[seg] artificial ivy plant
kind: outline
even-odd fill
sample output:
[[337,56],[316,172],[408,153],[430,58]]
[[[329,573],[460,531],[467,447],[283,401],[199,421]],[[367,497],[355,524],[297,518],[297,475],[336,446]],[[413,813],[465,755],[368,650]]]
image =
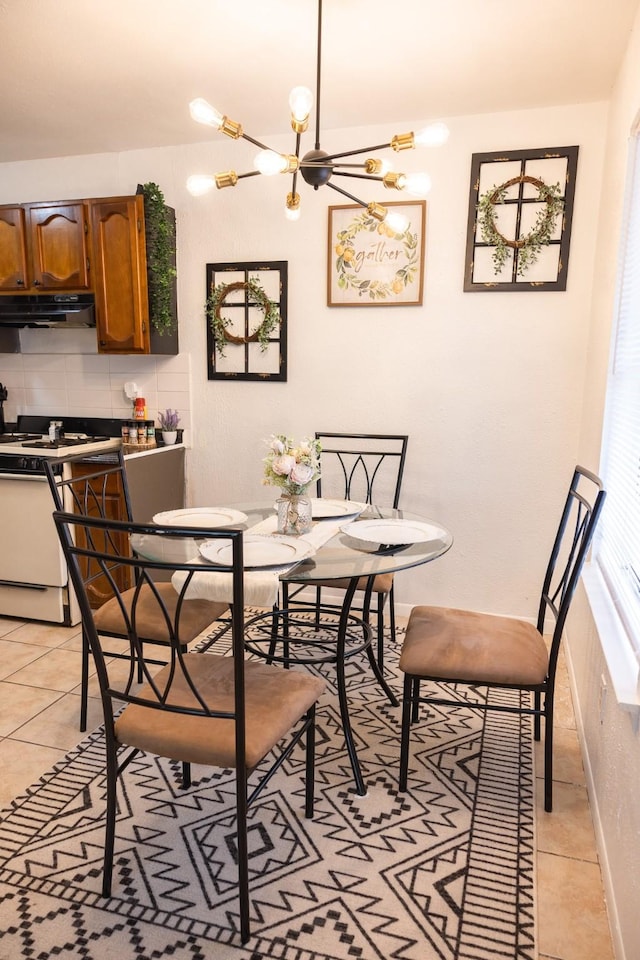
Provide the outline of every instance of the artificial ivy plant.
[[175,223],[166,204],[163,193],[157,184],[149,182],[142,185],[141,190],[144,202],[150,320],[155,330],[161,335],[173,332],[176,321],[172,306],[174,281],[177,274],[175,266]]

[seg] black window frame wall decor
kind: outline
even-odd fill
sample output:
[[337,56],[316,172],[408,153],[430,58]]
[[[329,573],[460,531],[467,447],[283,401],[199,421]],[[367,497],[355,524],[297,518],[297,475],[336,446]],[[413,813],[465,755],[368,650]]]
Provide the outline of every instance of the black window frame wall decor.
[[[578,146],[560,147],[472,154],[465,265],[464,292],[529,291],[566,291],[578,154]],[[527,269],[522,276],[518,276],[518,250],[514,248],[514,241],[527,234],[526,229],[521,231],[522,212],[528,204],[541,204],[536,184],[538,179],[548,186],[553,186],[554,178],[547,179],[544,175],[545,164],[551,168],[564,159],[566,172],[563,183],[555,178],[560,184],[563,210],[551,239],[543,248],[540,255],[541,262],[546,248],[557,248],[548,259],[548,269],[555,274],[548,279],[537,266]],[[478,217],[478,203],[493,184],[497,190],[506,184],[508,188],[505,206],[516,207],[514,230],[508,241],[512,252],[501,275],[509,271],[510,280],[499,279],[489,262],[489,252],[496,248],[483,239]],[[479,253],[483,261],[482,266],[477,265]]]
[[[215,287],[221,284],[245,284],[251,280],[257,281],[270,300],[277,304],[281,319],[277,329],[268,338],[270,352],[273,357],[272,344],[278,349],[277,370],[267,364],[261,369],[260,360],[264,353],[259,342],[248,339],[257,329],[253,311],[263,309],[251,300],[250,291],[234,289],[232,296],[221,307],[227,316],[242,312],[239,332],[237,321],[233,326],[234,334],[243,337],[242,343],[227,343],[222,357],[216,344],[208,309],[206,313],[208,380],[270,381],[283,382],[287,380],[287,317],[288,261],[252,261],[231,263],[206,263],[206,281],[207,303]],[[268,281],[273,273],[278,275],[277,284]]]

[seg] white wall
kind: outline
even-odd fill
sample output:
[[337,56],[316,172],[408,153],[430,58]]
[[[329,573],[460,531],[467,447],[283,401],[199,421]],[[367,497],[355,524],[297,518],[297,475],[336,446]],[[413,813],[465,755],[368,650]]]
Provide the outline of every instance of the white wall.
[[[0,202],[130,193],[148,179],[158,182],[177,215],[180,349],[191,358],[193,448],[189,458],[190,498],[195,502],[242,500],[264,495],[261,479],[262,440],[274,431],[300,436],[318,429],[409,433],[410,440],[402,506],[447,524],[456,538],[452,552],[432,565],[402,574],[396,586],[399,603],[435,601],[530,616],[535,614],[535,594],[566,483],[577,455],[587,343],[606,108],[604,103],[561,108],[450,119],[451,138],[443,149],[401,154],[406,169],[428,168],[435,183],[428,203],[424,303],[423,307],[330,308],[326,306],[327,234],[328,206],[343,200],[334,192],[301,187],[303,210],[299,223],[286,222],[282,212],[288,183],[278,178],[241,181],[237,187],[194,200],[183,187],[189,173],[230,168],[251,169],[252,149],[244,142],[221,141],[157,150],[2,165],[0,180]],[[471,153],[484,151],[577,144],[580,148],[567,292],[462,293]],[[289,378],[287,384],[207,381],[204,308],[206,262],[265,259],[289,261]],[[390,131],[370,129],[323,134],[323,148],[334,151],[385,140]],[[109,361],[109,390],[118,392],[122,361]],[[380,186],[368,199],[386,199]]]
[[[640,955],[640,923],[638,919],[640,891],[640,733],[634,728],[632,716],[617,705],[611,677],[603,654],[603,644],[611,643],[611,638],[599,635],[584,589],[579,589],[567,629],[570,664],[574,685],[574,696],[598,837],[617,960],[636,960]],[[640,110],[640,17],[639,13],[611,101],[600,213],[597,227],[596,280],[592,304],[591,325],[579,457],[591,463],[598,463],[615,292],[617,257],[627,160],[627,142]],[[602,707],[601,688],[603,680],[607,691]]]

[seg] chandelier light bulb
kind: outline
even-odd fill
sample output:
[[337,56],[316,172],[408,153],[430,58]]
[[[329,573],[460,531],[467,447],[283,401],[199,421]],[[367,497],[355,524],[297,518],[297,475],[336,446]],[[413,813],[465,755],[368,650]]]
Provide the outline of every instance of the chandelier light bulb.
[[430,124],[414,135],[415,145],[434,147],[441,146],[448,140],[449,134],[449,129],[443,121],[438,121]]
[[277,152],[270,150],[262,150],[256,156],[254,160],[254,166],[262,175],[270,176],[284,172],[287,166],[287,158]]
[[188,191],[191,195],[196,197],[204,195],[212,189],[216,184],[215,178],[213,176],[205,175],[192,175],[187,179],[186,186]]
[[392,165],[387,159],[379,158],[369,158],[364,162],[365,172],[370,175],[377,175],[384,176],[392,170]]
[[297,193],[289,192],[286,199],[286,204],[285,215],[288,220],[293,221],[297,221],[300,217],[300,197]]
[[397,235],[403,235],[409,226],[409,220],[406,216],[399,213],[389,211],[384,221],[389,228]]
[[193,120],[200,123],[211,126],[217,129],[221,127],[223,120],[223,116],[203,98],[197,98],[189,103],[190,114]]
[[413,174],[403,175],[402,179],[401,188],[409,194],[419,197],[426,196],[431,189],[432,183],[431,179],[427,173],[414,173]]
[[299,123],[307,121],[313,104],[313,93],[309,88],[302,86],[296,86],[291,91],[289,98],[289,105],[293,119]]

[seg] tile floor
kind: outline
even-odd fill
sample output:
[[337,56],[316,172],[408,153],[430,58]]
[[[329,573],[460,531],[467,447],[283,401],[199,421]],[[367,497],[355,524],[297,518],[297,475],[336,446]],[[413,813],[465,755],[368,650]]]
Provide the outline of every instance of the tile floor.
[[[538,779],[537,859],[539,912],[538,919],[539,960],[614,960],[594,836],[565,665],[561,665],[558,683],[554,797],[554,814],[544,814],[542,799],[542,781]],[[78,730],[79,696],[77,682],[80,672],[80,628],[69,628],[0,618],[0,810],[82,738]],[[91,698],[89,709],[89,730],[101,723],[100,700]],[[537,771],[543,769],[540,757]]]

